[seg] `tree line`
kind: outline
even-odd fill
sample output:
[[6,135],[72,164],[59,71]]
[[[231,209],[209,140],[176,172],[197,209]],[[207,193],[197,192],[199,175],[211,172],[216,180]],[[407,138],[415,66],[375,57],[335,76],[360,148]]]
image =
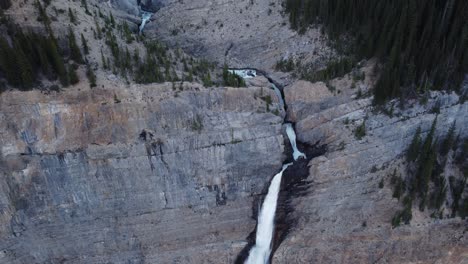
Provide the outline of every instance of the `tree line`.
[[398,0],[386,1],[364,0],[286,0],[286,9],[288,13],[292,28],[303,32],[312,24],[323,24],[331,39],[338,42],[360,58],[378,57],[384,65],[374,91],[375,103],[382,103],[391,98],[399,97],[403,98],[425,92],[431,89],[439,89],[458,90],[468,70],[468,15],[468,1],[462,0]]

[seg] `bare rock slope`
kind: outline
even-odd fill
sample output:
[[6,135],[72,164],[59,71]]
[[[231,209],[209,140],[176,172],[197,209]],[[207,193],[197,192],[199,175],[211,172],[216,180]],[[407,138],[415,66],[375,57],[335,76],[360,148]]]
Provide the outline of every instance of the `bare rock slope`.
[[182,1],[171,0],[154,15],[154,22],[148,24],[147,31],[148,36],[155,36],[175,46],[179,46],[194,55],[206,58],[221,64],[226,62],[232,67],[252,67],[270,71],[279,59],[297,57],[305,61],[309,61],[313,59],[315,63],[333,53],[326,44],[326,37],[320,33],[320,29],[312,29],[302,36],[290,29],[287,16],[284,14],[283,1],[279,0],[242,1],[222,0],[204,0]]
[[[297,223],[275,253],[273,259],[274,263],[468,263],[468,249],[467,222],[459,217],[451,218],[449,212],[444,212],[441,219],[432,218],[429,211],[421,212],[415,206],[410,224],[393,228],[390,221],[402,204],[392,196],[394,187],[391,183],[391,176],[395,171],[398,175],[407,176],[405,154],[418,127],[422,129],[423,135],[427,135],[433,121],[437,115],[436,137],[442,140],[455,120],[457,125],[456,133],[462,138],[468,137],[468,104],[455,94],[433,93],[425,106],[413,101],[410,108],[401,109],[397,101],[390,102],[386,107],[393,110],[389,115],[375,110],[370,97],[357,97],[358,88],[363,95],[375,80],[368,70],[365,82],[358,82],[354,88],[350,87],[350,75],[330,82],[338,90],[330,91],[325,84],[299,81],[285,88],[285,94],[289,118],[297,122],[296,129],[299,141],[313,145],[328,145],[328,153],[311,161],[307,180],[310,184],[307,194],[292,200],[294,218]],[[463,178],[463,172],[446,168],[452,167],[449,161],[442,175]],[[355,131],[365,120],[366,134],[362,139],[356,138]],[[434,107],[440,108],[439,115],[434,112]]]

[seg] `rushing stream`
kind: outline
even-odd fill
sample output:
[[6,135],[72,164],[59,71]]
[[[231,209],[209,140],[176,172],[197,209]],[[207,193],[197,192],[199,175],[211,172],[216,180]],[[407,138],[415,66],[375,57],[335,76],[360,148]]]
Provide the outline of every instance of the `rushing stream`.
[[[266,264],[269,262],[272,246],[272,240],[274,232],[274,223],[279,191],[280,191],[281,181],[283,173],[292,163],[283,164],[282,170],[274,176],[270,184],[269,188],[258,217],[257,224],[256,239],[255,244],[249,253],[249,255],[245,263],[248,264]],[[306,155],[297,148],[296,139],[296,135],[292,123],[286,123],[286,132],[292,148],[294,161],[296,161],[300,158],[306,158]],[[251,69],[235,70],[233,69],[229,72],[236,74],[245,79],[252,78],[257,76],[257,71]],[[271,87],[275,92],[278,98],[280,104],[283,108],[285,105],[284,100],[281,92],[273,82],[271,82]]]
[[153,13],[142,11],[141,17],[142,15],[142,20],[141,24],[139,28],[139,32],[141,35],[145,26],[151,18],[153,14]]

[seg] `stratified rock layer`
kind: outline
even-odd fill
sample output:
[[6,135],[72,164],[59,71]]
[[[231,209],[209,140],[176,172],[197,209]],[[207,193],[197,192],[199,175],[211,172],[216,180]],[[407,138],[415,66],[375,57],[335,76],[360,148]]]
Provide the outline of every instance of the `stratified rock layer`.
[[258,96],[269,94],[276,104],[274,92],[266,88],[225,88],[207,89],[195,84],[185,85],[182,91],[174,91],[171,84],[139,87],[119,87],[114,89],[70,90],[55,94],[45,95],[38,92],[7,92],[0,96],[0,249],[0,263],[231,263],[245,244],[246,235],[254,229],[255,221],[251,217],[253,196],[262,192],[269,180],[281,166],[284,140],[281,132],[282,118],[266,111],[266,105]]
[[[288,118],[297,122],[296,131],[299,141],[313,145],[328,145],[328,153],[314,159],[309,164],[310,168],[307,180],[310,184],[306,194],[292,199],[291,204],[293,211],[291,218],[296,219],[296,223],[275,253],[273,259],[274,263],[468,263],[468,250],[467,221],[459,218],[450,218],[446,211],[441,219],[433,219],[428,211],[421,212],[413,205],[413,218],[410,224],[392,228],[391,219],[401,207],[401,202],[392,197],[393,187],[389,181],[394,170],[402,177],[406,177],[405,153],[418,127],[422,129],[423,138],[429,131],[433,120],[437,117],[436,137],[441,141],[455,120],[457,125],[456,133],[462,138],[468,137],[468,104],[455,94],[432,93],[426,105],[421,105],[415,100],[407,102],[411,107],[401,110],[397,99],[384,106],[387,110],[387,115],[372,107],[372,98],[358,98],[357,93],[365,94],[369,86],[366,82],[358,82],[354,88],[350,88],[349,76],[330,82],[336,90],[328,90],[325,84],[299,81],[285,88],[285,96],[288,107]],[[355,138],[355,129],[366,120],[366,135],[361,139]],[[456,169],[442,175],[463,178],[462,172]],[[440,107],[440,114],[435,114],[436,107]],[[365,80],[372,80],[372,76],[367,76]]]

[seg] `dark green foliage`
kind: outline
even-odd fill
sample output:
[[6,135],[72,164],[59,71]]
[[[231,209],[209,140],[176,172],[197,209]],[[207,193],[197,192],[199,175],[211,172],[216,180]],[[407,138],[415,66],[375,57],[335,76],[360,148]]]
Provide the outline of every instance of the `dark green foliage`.
[[394,174],[392,178],[392,184],[394,184],[394,188],[392,197],[399,199],[405,192],[405,182],[400,178],[402,177],[397,176]]
[[115,20],[112,13],[110,11],[109,13],[109,22],[111,26],[111,27],[115,27]]
[[326,68],[313,73],[306,73],[301,77],[312,82],[321,81],[325,81],[333,79],[339,77],[341,77],[350,72],[356,64],[354,59],[348,57],[344,57],[344,58],[337,60],[332,61],[328,63]]
[[102,30],[99,24],[97,19],[95,17],[95,24],[96,28],[95,33],[96,31],[95,38],[98,39],[102,39]]
[[195,118],[193,119],[191,124],[191,128],[193,131],[197,131],[199,134],[203,129],[203,120],[201,116],[197,114]]
[[434,181],[434,188],[430,196],[430,198],[428,206],[433,209],[439,210],[443,204],[446,198],[447,190],[446,181],[445,183],[445,178],[441,176],[438,176]]
[[212,86],[213,83],[212,82],[210,73],[208,72],[207,74],[203,76],[202,81],[203,81],[203,85],[206,87],[208,87]]
[[72,85],[74,85],[78,83],[79,81],[78,75],[77,75],[75,70],[73,66],[74,65],[69,65],[68,68],[68,75],[69,83]]
[[127,44],[128,44],[132,43],[135,39],[132,34],[132,32],[131,32],[127,22],[125,21],[122,26],[122,32],[123,36],[126,40]]
[[412,189],[418,193],[421,200],[420,203],[420,210],[424,210],[429,185],[429,181],[431,177],[436,164],[435,165],[437,156],[436,147],[437,143],[434,140],[435,126],[436,128],[437,118],[435,118],[432,124],[431,129],[424,142],[418,159],[418,163],[419,167],[416,174],[415,180],[413,183]]
[[407,151],[407,161],[408,161],[412,162],[416,160],[419,154],[419,152],[421,145],[421,129],[419,126]]
[[72,12],[71,8],[69,8],[68,11],[69,18],[71,23],[76,24],[76,18],[73,11]]
[[460,201],[466,185],[467,183],[467,178],[461,179],[463,180],[458,179],[457,181],[452,175],[449,179],[452,195],[453,200],[452,207],[452,217],[454,217],[457,215],[458,211],[460,208]]
[[102,49],[101,50],[101,60],[103,69],[107,70],[108,68],[107,61],[106,63],[106,58],[104,56]]
[[11,0],[0,0],[0,9],[8,9],[11,5]]
[[90,65],[87,65],[87,69],[86,74],[89,81],[90,87],[92,88],[97,86],[96,81],[96,77],[94,72]]
[[362,124],[357,127],[355,131],[355,135],[356,139],[361,140],[366,134],[366,128],[365,121],[366,123],[365,119]]
[[451,149],[453,148],[455,141],[455,136],[456,122],[454,121],[447,134],[443,142],[442,142],[440,151],[443,156],[447,155],[450,150]]
[[277,62],[275,66],[276,70],[278,70],[284,72],[290,72],[294,70],[295,66],[294,60],[291,58],[287,59],[282,59]]
[[392,97],[404,97],[417,92],[424,92],[428,89],[458,89],[459,85],[468,69],[468,23],[466,23],[468,15],[468,1],[462,0],[395,0],[391,1],[357,0],[352,1],[336,0],[286,0],[286,7],[292,27],[302,33],[311,23],[323,23],[331,38],[341,46],[350,46],[352,53],[361,58],[378,57],[384,65],[380,78],[377,83],[374,91],[376,103],[381,103]]
[[82,56],[81,52],[76,42],[76,39],[73,31],[71,27],[69,27],[68,40],[69,47],[70,53],[70,58],[74,61],[81,64],[84,62]]
[[39,83],[39,79],[41,75],[51,80],[55,80],[58,76],[64,86],[68,85],[68,78],[64,63],[55,39],[52,35],[48,37],[38,35],[34,33],[30,33],[24,34],[19,27],[8,23],[7,25],[9,34],[0,38],[0,76],[4,77],[11,86],[22,89],[28,89],[32,88]]
[[468,197],[464,198],[459,209],[459,214],[462,219],[465,219],[468,215]]
[[270,112],[268,111],[270,111],[270,106],[272,103],[272,99],[270,95],[265,95],[267,96],[262,96],[261,98],[264,102],[265,100],[266,107],[266,111]]
[[87,1],[88,0],[81,0],[81,3],[82,5],[85,9],[86,14],[91,15],[91,14],[88,8]]
[[224,64],[223,69],[223,75],[222,73],[223,79],[223,83],[225,86],[234,87],[244,87],[246,86],[245,82],[243,78],[233,73],[229,72],[227,64]]
[[51,24],[50,18],[49,18],[45,9],[38,0],[36,0],[35,4],[38,10],[39,14],[39,16],[37,20],[40,22],[43,22],[44,25],[50,34],[52,31],[50,28],[50,22]]
[[68,85],[68,81],[67,74],[63,58],[62,57],[59,53],[58,51],[58,47],[55,40],[53,38],[49,38],[51,39],[46,40],[45,49],[49,56],[51,63],[52,67],[57,74],[61,83],[64,87]]
[[83,50],[85,55],[88,55],[89,53],[89,47],[85,38],[82,33],[81,35],[81,41]]
[[412,218],[412,199],[408,196],[407,196],[403,199],[403,203],[404,209],[397,212],[395,216],[392,219],[391,224],[392,222],[392,227],[398,227],[401,223],[408,224],[409,224]]
[[17,64],[16,74],[19,74],[21,82],[21,87],[26,89],[31,88],[32,88],[35,77],[33,75],[33,71],[31,63],[26,56],[26,55],[19,42],[15,41],[14,46],[14,51],[16,54],[16,66]]
[[[455,137],[456,122],[452,124],[444,140],[440,143],[435,137],[435,130],[437,122],[437,116],[433,122],[430,130],[422,143],[420,137],[420,129],[416,132],[411,145],[408,150],[407,155],[409,163],[407,168],[408,176],[405,180],[393,175],[390,182],[394,185],[394,190],[393,197],[399,198],[405,194],[413,200],[419,198],[419,209],[422,211],[428,208],[432,210],[432,217],[443,217],[441,208],[447,200],[448,189],[452,195],[452,204],[447,204],[451,209],[451,217],[458,215],[464,217],[468,213],[466,204],[468,197],[463,196],[468,177],[468,160],[466,159],[468,151],[468,139],[461,140]],[[449,150],[453,150],[452,164],[457,166],[464,174],[464,178],[450,176],[446,183],[446,175],[442,174],[448,154]],[[402,210],[395,217],[392,222],[394,224],[398,223]]]

